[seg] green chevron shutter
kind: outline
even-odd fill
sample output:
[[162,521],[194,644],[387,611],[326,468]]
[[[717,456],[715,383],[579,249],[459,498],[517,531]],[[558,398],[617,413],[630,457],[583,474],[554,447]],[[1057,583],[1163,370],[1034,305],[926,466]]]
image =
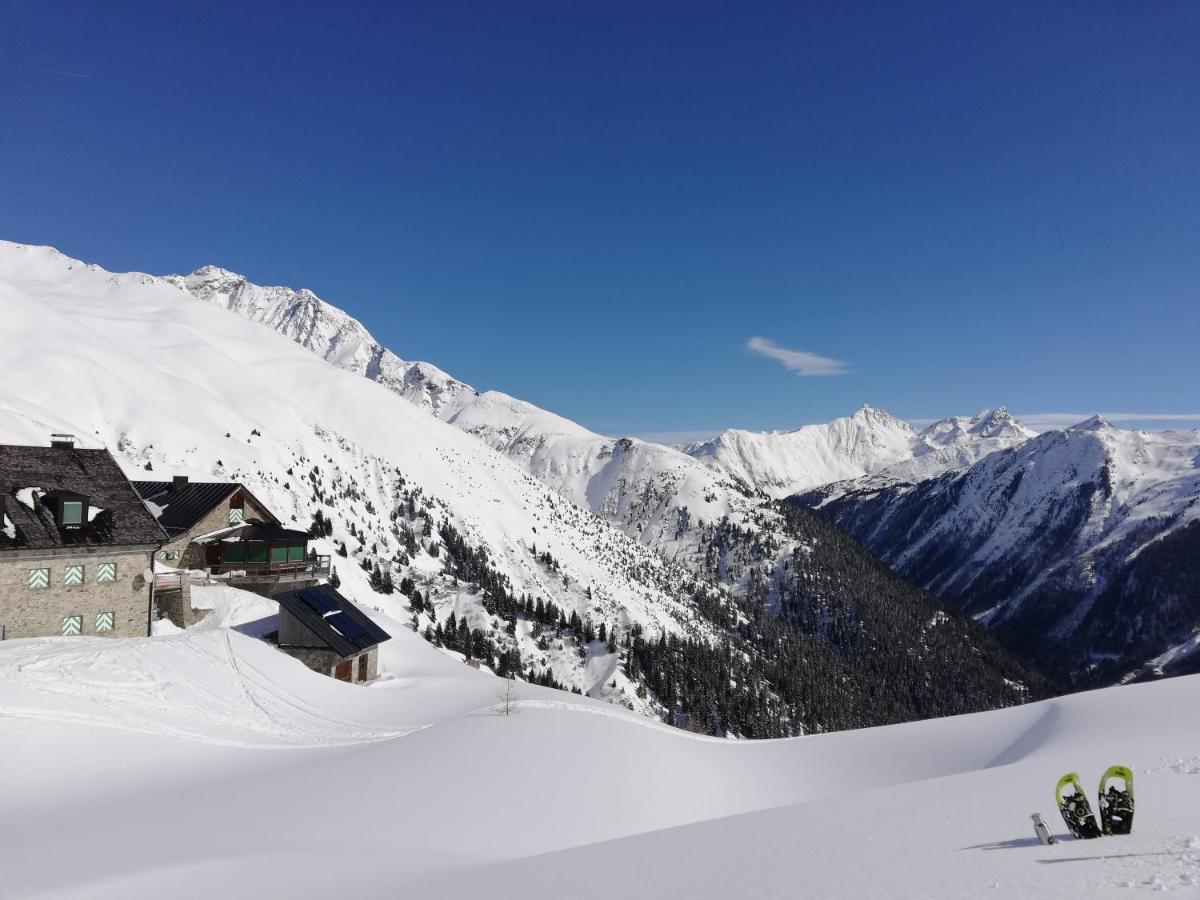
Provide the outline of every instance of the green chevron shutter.
[[67,636],[80,635],[82,628],[82,615],[64,617],[62,625],[62,635]]
[[33,589],[49,588],[49,568],[38,568],[29,571],[28,580],[28,586]]
[[82,585],[84,581],[84,565],[67,565],[64,571],[64,585],[69,586],[73,586]]
[[101,583],[112,582],[116,580],[116,562],[107,562],[97,564],[96,582]]
[[115,614],[114,611],[98,612],[95,617],[95,628],[96,632],[107,631],[113,630]]

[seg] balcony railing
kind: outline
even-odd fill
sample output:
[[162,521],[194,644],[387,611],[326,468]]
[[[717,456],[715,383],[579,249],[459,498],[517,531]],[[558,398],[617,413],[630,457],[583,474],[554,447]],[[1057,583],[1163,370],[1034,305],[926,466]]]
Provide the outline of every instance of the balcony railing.
[[331,556],[323,555],[296,561],[276,562],[227,562],[206,567],[206,571],[211,575],[226,580],[274,578],[286,578],[327,577],[330,572]]

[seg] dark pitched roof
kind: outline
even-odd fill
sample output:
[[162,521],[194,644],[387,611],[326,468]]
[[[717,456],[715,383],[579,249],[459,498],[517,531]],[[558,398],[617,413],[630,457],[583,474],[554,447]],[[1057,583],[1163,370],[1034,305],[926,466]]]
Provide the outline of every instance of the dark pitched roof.
[[252,494],[238,483],[209,483],[185,481],[134,481],[134,486],[143,499],[159,507],[158,521],[172,538],[189,530],[238,489],[253,498]]
[[[0,445],[0,498],[6,515],[15,527],[15,537],[10,538],[0,526],[0,549],[52,549],[77,546],[126,546],[163,544],[167,537],[108,451],[62,447],[39,447]],[[89,507],[78,527],[60,527],[52,510],[56,499],[71,499],[70,495],[87,496]]]
[[317,637],[342,657],[350,656],[390,639],[389,635],[330,585],[320,585],[275,595],[273,599],[299,620]]

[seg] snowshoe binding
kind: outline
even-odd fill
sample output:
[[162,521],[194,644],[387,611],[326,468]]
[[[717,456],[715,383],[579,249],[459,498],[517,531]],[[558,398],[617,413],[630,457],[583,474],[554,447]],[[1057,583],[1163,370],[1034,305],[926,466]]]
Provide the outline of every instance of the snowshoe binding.
[[[1128,767],[1116,765],[1106,770],[1101,780],[1099,790],[1099,804],[1102,830],[1104,835],[1130,834],[1132,827],[1134,807],[1133,790],[1133,773]],[[1124,781],[1124,790],[1118,789],[1115,784],[1108,783],[1116,778]]]
[[[1102,833],[1078,777],[1078,773],[1069,773],[1061,778],[1057,784],[1055,793],[1057,805],[1071,834],[1077,839],[1088,839],[1101,837]],[[1063,789],[1069,786],[1073,791],[1064,796]]]

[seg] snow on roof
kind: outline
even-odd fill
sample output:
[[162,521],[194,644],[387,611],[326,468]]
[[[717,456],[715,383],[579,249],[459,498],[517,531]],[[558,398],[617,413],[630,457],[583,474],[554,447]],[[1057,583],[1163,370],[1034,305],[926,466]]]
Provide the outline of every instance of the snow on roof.
[[47,492],[44,488],[38,487],[27,487],[19,489],[15,493],[15,497],[22,505],[31,510],[35,510],[37,505]]

